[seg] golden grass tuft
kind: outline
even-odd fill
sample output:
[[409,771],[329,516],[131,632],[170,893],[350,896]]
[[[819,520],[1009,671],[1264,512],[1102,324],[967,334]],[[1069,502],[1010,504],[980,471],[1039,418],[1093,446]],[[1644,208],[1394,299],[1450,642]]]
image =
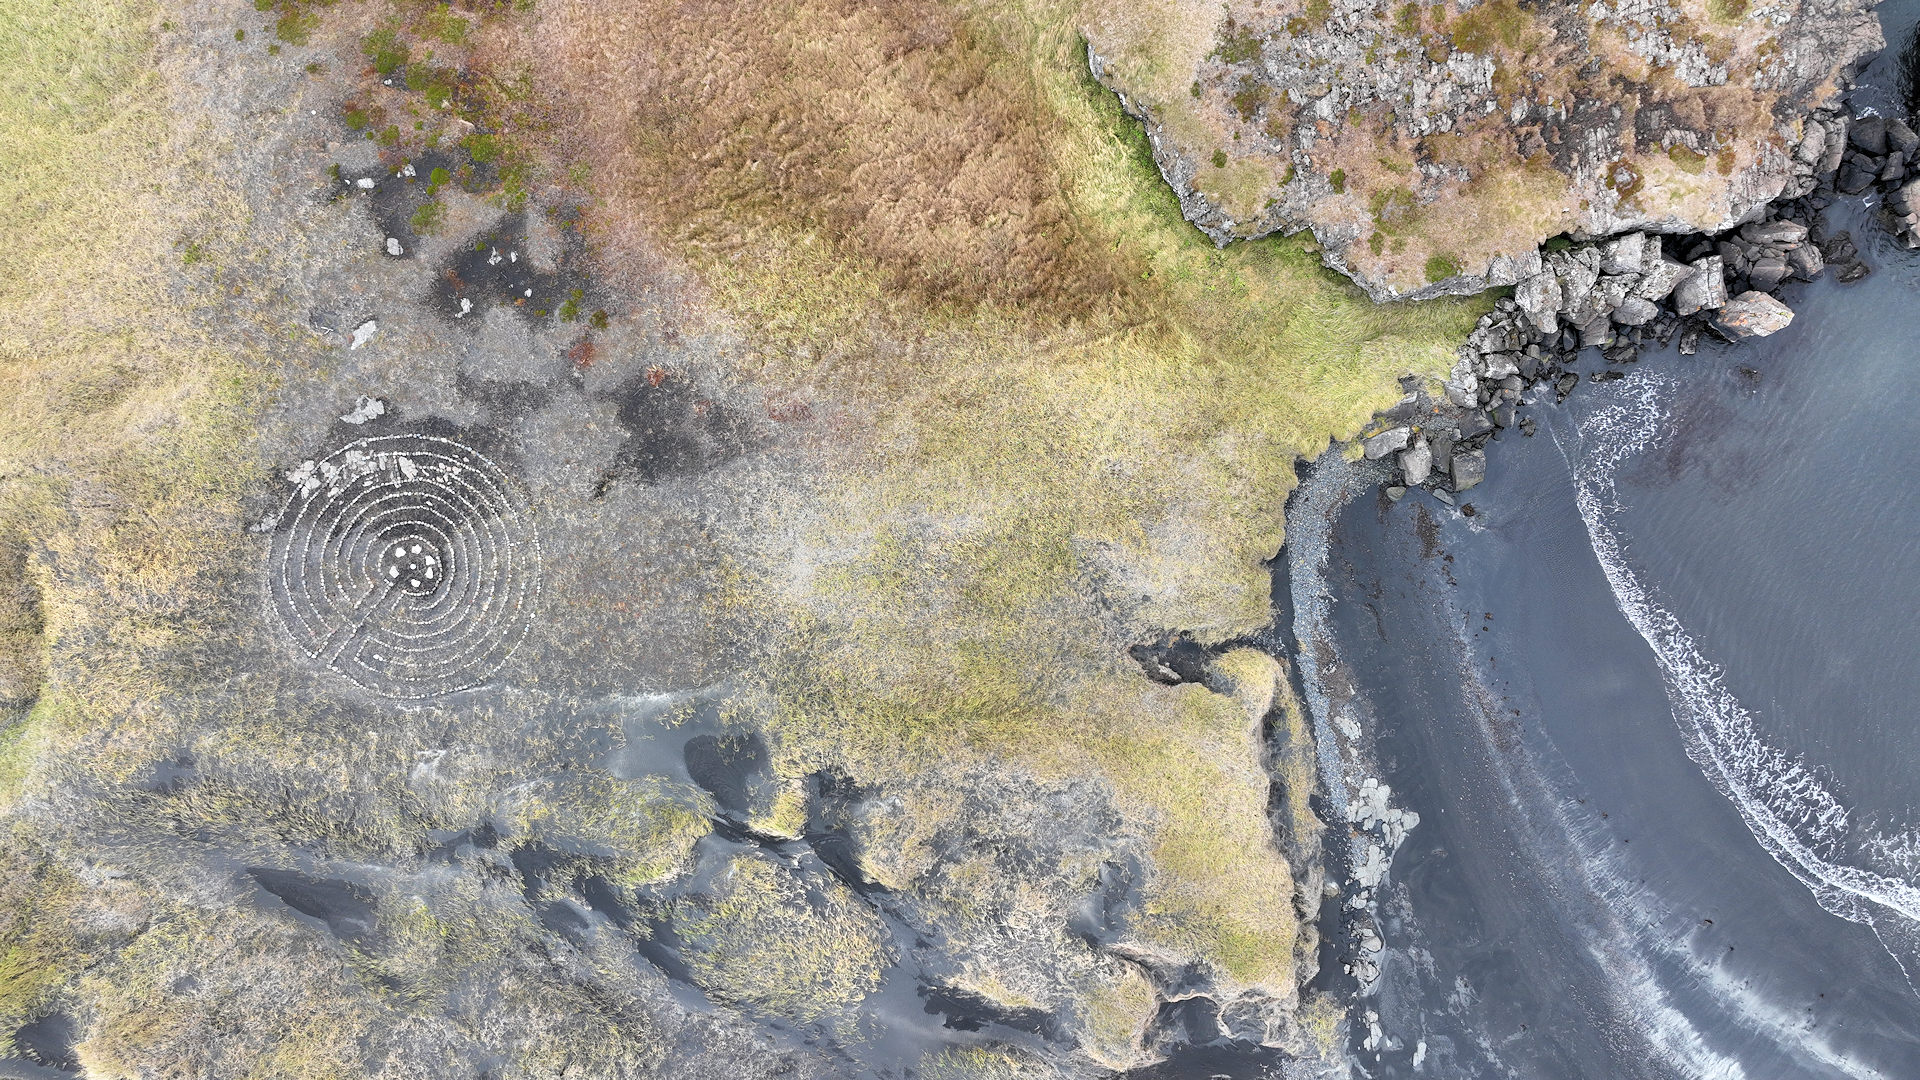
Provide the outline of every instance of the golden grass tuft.
[[879,987],[882,970],[892,959],[886,927],[872,910],[838,882],[807,883],[768,856],[749,852],[735,857],[716,879],[713,893],[688,897],[676,903],[671,923],[694,977],[718,997],[800,1020],[818,1020],[853,1003]]

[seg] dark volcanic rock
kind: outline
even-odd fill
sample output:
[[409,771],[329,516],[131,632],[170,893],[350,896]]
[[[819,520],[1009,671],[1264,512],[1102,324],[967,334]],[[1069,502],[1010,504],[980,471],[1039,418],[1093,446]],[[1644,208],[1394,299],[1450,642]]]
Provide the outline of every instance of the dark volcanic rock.
[[1472,488],[1484,480],[1486,469],[1486,456],[1484,450],[1456,450],[1453,455],[1451,472],[1454,492],[1463,492]]

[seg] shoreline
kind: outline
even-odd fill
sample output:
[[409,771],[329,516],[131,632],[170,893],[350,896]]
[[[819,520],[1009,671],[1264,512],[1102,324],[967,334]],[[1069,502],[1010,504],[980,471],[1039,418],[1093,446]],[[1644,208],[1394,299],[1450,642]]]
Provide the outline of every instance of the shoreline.
[[[1395,503],[1419,486],[1466,518],[1476,512],[1462,497],[1484,480],[1501,434],[1534,435],[1537,421],[1522,410],[1541,401],[1564,402],[1580,383],[1622,379],[1644,348],[1664,348],[1678,337],[1681,356],[1693,356],[1703,335],[1731,345],[1783,329],[1795,315],[1777,294],[1829,271],[1844,285],[1872,273],[1849,232],[1832,230],[1823,211],[1841,198],[1882,196],[1871,208],[1873,222],[1908,249],[1920,247],[1920,137],[1904,118],[1882,116],[1869,104],[1854,118],[1856,86],[1849,86],[1836,110],[1815,110],[1796,158],[1805,168],[1792,192],[1768,204],[1756,220],[1718,234],[1630,235],[1542,245],[1543,281],[1522,280],[1470,333],[1448,378],[1435,384],[1408,375],[1403,400],[1376,416],[1357,436],[1300,465],[1301,481],[1286,503],[1287,540],[1275,563],[1286,575],[1286,659],[1311,718],[1321,776],[1328,893],[1319,919],[1322,967],[1310,986],[1335,993],[1347,1008],[1348,1051],[1375,1050],[1384,1037],[1369,1001],[1378,988],[1382,917],[1376,892],[1396,851],[1420,818],[1393,806],[1371,731],[1342,714],[1355,692],[1342,679],[1326,626],[1331,594],[1325,579],[1333,524],[1352,500],[1374,490]],[[1602,281],[1637,274],[1644,287],[1607,296]],[[1606,365],[1598,371],[1573,370],[1595,347]]]

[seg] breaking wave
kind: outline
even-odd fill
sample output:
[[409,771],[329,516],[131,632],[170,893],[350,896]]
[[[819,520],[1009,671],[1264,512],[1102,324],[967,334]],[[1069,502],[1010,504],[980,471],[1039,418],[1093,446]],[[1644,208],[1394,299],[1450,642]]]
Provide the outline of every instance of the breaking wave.
[[1721,667],[1706,658],[1683,626],[1629,566],[1625,545],[1611,525],[1623,506],[1614,478],[1623,464],[1658,447],[1668,427],[1666,405],[1676,384],[1669,378],[1644,373],[1640,378],[1614,384],[1613,396],[1576,423],[1577,447],[1560,446],[1571,464],[1578,510],[1619,608],[1652,649],[1690,757],[1733,803],[1762,847],[1810,889],[1822,907],[1838,916],[1871,926],[1913,983],[1920,970],[1920,876],[1888,876],[1857,864],[1863,862],[1888,863],[1874,854],[1913,846],[1912,837],[1888,837],[1857,826],[1812,767],[1766,743],[1746,708],[1726,689]]

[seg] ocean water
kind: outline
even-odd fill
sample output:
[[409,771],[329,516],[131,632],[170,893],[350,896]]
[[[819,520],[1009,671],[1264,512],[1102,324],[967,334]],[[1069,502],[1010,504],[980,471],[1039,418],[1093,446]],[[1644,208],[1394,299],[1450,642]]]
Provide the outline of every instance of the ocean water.
[[1834,227],[1851,228],[1877,273],[1852,287],[1817,281],[1786,297],[1800,315],[1789,329],[1760,343],[1649,357],[1616,382],[1583,386],[1564,406],[1542,406],[1537,437],[1503,437],[1469,517],[1426,496],[1357,498],[1329,516],[1323,551],[1295,554],[1296,634],[1332,660],[1301,665],[1320,708],[1370,730],[1382,777],[1421,822],[1395,856],[1381,899],[1382,980],[1361,1008],[1377,1018],[1381,1037],[1354,1045],[1357,1072],[1378,1077],[1920,1077],[1920,652],[1920,257],[1891,249],[1859,201],[1833,209]]

